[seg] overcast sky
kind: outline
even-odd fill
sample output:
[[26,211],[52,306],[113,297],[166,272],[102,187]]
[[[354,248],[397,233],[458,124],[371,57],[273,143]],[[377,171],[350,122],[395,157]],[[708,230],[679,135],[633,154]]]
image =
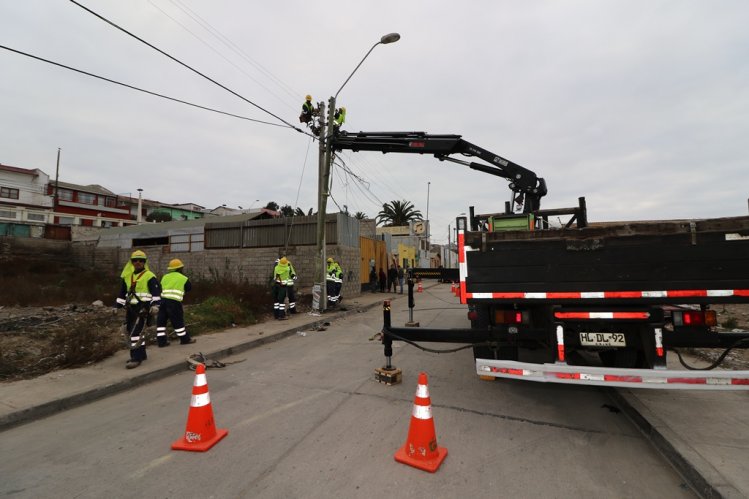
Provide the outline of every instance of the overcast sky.
[[[79,2],[295,126],[305,93],[324,101],[334,94],[374,43],[384,34],[397,31],[403,37],[397,43],[377,46],[339,95],[339,103],[347,107],[346,131],[422,131],[455,135],[526,167],[547,180],[549,193],[542,201],[542,208],[572,207],[585,195],[591,221],[737,216],[747,214],[749,119],[749,1],[612,1],[364,1],[116,0],[81,0]],[[61,148],[61,181],[100,185],[125,196],[142,187],[144,197],[168,203],[192,202],[205,206],[258,207],[272,201],[308,209],[317,206],[317,143],[290,128],[261,124],[217,114],[147,95],[0,49],[0,163],[43,170],[54,178],[57,149]],[[283,125],[279,120],[201,77],[65,0],[0,0],[0,44],[148,90],[242,116]],[[481,213],[500,211],[511,195],[505,180],[426,156],[345,152],[341,155],[358,180],[336,168],[329,212],[339,211],[336,205],[374,217],[385,201],[408,200],[432,220],[433,241],[446,242],[448,225],[471,204]]]

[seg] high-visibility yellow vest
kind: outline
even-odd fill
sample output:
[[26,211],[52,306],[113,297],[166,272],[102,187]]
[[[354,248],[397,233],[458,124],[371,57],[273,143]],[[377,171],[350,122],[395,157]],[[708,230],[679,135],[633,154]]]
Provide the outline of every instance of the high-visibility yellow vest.
[[[135,305],[139,302],[150,302],[153,298],[148,287],[149,280],[156,277],[154,273],[149,270],[145,270],[139,274],[132,273],[122,276],[129,294],[132,292],[133,294],[130,298],[130,304]],[[135,285],[133,291],[133,284]]]
[[181,302],[184,298],[185,292],[185,285],[189,278],[177,271],[172,271],[163,276],[161,281],[162,291],[161,297]]

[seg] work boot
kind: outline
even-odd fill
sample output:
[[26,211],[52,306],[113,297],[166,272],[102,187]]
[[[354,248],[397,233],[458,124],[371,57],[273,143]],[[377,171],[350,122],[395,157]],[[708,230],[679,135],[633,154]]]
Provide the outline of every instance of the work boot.
[[165,340],[161,341],[158,341],[158,347],[161,348],[166,347],[170,345],[170,342]]
[[141,361],[131,359],[126,362],[126,369],[132,369],[138,367],[141,363]]
[[197,343],[195,338],[189,338],[185,340],[180,339],[180,345],[184,345]]

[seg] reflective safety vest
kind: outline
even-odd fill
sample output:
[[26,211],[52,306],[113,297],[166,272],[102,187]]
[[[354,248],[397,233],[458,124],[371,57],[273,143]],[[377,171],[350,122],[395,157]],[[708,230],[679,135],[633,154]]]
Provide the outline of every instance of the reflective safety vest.
[[335,262],[328,264],[327,269],[327,275],[326,280],[335,282],[337,283],[342,282],[341,275],[342,275],[342,271],[339,265]]
[[340,110],[339,112],[335,114],[335,121],[339,126],[343,124],[344,124],[346,116],[346,111]]
[[151,279],[156,277],[154,273],[149,270],[145,270],[139,274],[132,273],[128,275],[123,276],[128,295],[130,296],[130,304],[135,305],[141,302],[152,302],[153,297],[149,290],[148,283]]
[[274,279],[282,285],[285,286],[290,286],[294,284],[294,282],[291,276],[290,264],[282,265],[281,263],[277,263],[274,269]]
[[161,281],[162,291],[161,297],[163,298],[181,302],[183,301],[185,293],[185,285],[188,281],[188,277],[177,271],[172,271],[164,275]]
[[302,110],[305,113],[311,114],[312,113],[314,108],[313,107],[312,103],[310,101],[306,101],[303,103]]

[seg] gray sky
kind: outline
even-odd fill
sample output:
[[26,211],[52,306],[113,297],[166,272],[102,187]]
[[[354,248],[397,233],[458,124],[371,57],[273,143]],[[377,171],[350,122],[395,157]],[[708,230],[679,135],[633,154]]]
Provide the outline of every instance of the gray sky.
[[[749,138],[749,3],[744,0],[682,1],[389,1],[252,2],[235,0],[81,0],[81,3],[296,126],[305,93],[320,101],[332,96],[371,47],[384,33],[400,32],[400,42],[377,46],[338,96],[347,111],[346,131],[419,131],[456,135],[528,168],[547,181],[549,193],[542,201],[542,208],[572,207],[585,195],[591,221],[733,216],[747,214],[749,178],[745,149]],[[194,202],[206,206],[257,207],[270,201],[317,209],[317,143],[291,129],[259,124],[204,111],[116,86],[0,49],[0,163],[43,170],[54,176],[57,148],[62,148],[61,180],[83,184],[98,183],[121,195],[143,188],[144,197],[170,203]],[[0,44],[165,95],[276,124],[276,119],[195,74],[69,2],[43,0],[0,1]],[[505,180],[426,156],[343,152],[344,161],[366,185],[336,169],[332,193],[337,205],[375,216],[385,201],[408,199],[426,216],[428,192],[433,241],[446,242],[448,224],[473,204],[480,213],[500,211],[511,195]]]

